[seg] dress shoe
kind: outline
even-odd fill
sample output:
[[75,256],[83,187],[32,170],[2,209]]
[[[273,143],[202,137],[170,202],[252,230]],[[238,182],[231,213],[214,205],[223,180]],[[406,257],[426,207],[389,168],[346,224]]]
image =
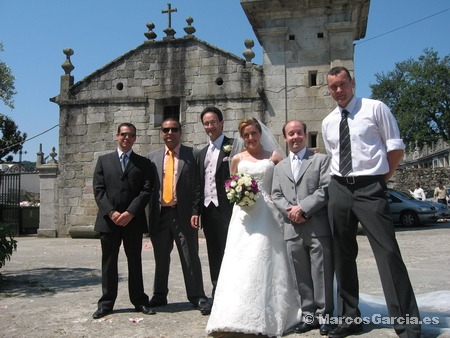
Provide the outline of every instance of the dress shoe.
[[209,315],[211,311],[211,306],[206,298],[200,298],[197,303],[196,308],[200,311],[202,315]]
[[151,307],[147,305],[138,305],[134,307],[137,312],[142,312],[143,314],[150,315],[156,314],[155,310]]
[[93,316],[92,314],[93,319],[98,319],[106,316],[110,314],[112,314],[113,310],[112,309],[100,308],[99,308],[94,312]]
[[328,337],[333,338],[343,338],[348,336],[354,334],[361,332],[363,329],[363,325],[361,324],[353,324],[355,325],[339,326],[337,327],[332,330],[328,332]]
[[149,302],[147,306],[152,307],[158,307],[167,305],[167,299],[160,299],[153,297],[152,297]]
[[302,322],[295,326],[294,325],[293,331],[296,333],[305,333],[314,329],[320,328],[318,323],[315,323],[309,324],[305,322]]
[[319,330],[320,335],[324,335],[322,336],[328,335],[328,334],[334,327],[333,325],[327,324],[321,324]]

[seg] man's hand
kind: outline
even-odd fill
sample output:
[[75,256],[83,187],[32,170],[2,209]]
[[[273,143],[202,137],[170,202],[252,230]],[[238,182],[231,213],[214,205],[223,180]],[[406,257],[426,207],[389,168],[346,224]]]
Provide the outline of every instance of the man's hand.
[[195,229],[198,229],[199,227],[199,216],[197,215],[193,215],[191,218],[191,227]]
[[[129,222],[133,219],[134,215],[130,213],[127,211],[126,211],[121,214],[119,212],[115,212],[113,215],[115,218],[111,218],[116,225],[125,227],[126,226],[127,226]],[[117,213],[118,215],[116,218],[115,216]]]
[[307,220],[303,217],[303,213],[304,213],[301,207],[299,206],[291,206],[285,209],[288,213],[288,218],[292,221],[299,224],[304,222]]

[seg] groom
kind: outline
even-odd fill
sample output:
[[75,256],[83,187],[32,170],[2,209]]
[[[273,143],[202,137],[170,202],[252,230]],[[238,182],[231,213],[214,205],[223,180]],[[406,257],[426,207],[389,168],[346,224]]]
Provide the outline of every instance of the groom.
[[203,148],[200,153],[198,159],[198,176],[193,204],[193,210],[191,220],[191,226],[197,229],[200,225],[199,217],[201,214],[201,223],[206,240],[211,279],[213,286],[212,296],[214,299],[214,294],[225,249],[229,223],[231,216],[233,205],[227,200],[224,183],[230,176],[230,154],[232,147],[233,139],[227,137],[222,133],[224,124],[223,115],[219,109],[211,106],[204,109],[201,114],[201,121],[205,130],[210,140],[209,145]]
[[323,323],[321,319],[332,315],[333,309],[333,266],[331,230],[328,222],[327,209],[327,187],[330,180],[329,165],[329,159],[326,155],[314,153],[305,147],[306,135],[306,124],[298,120],[293,120],[286,123],[283,128],[283,134],[289,149],[289,156],[282,161],[275,167],[272,188],[272,200],[284,217],[284,238],[286,242],[290,263],[301,299],[302,315],[302,322],[293,327],[294,333],[304,333],[317,328],[321,335],[327,335],[331,328],[328,324]]

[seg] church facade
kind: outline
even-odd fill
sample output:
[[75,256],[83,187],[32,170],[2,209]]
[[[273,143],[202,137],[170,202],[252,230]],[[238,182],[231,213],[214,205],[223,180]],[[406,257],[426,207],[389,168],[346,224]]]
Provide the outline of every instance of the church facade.
[[177,37],[170,26],[164,30],[166,36],[158,40],[152,23],[148,23],[145,42],[76,83],[70,73],[74,69],[71,58],[74,53],[71,49],[65,49],[66,60],[62,66],[65,72],[61,79],[60,94],[50,99],[60,107],[60,126],[58,172],[55,179],[53,200],[55,215],[44,224],[46,236],[67,236],[80,227],[92,227],[97,211],[92,188],[92,176],[98,156],[116,149],[115,133],[120,122],[131,122],[136,125],[138,137],[133,150],[145,156],[152,150],[160,148],[164,144],[160,136],[160,126],[163,119],[169,116],[176,116],[183,125],[182,143],[196,147],[206,145],[207,139],[200,121],[200,113],[205,106],[215,105],[224,113],[225,125],[224,132],[231,137],[235,135],[239,121],[246,117],[257,117],[267,125],[284,145],[281,128],[288,119],[299,118],[308,125],[308,146],[323,152],[321,121],[335,105],[327,90],[326,75],[331,67],[341,65],[353,70],[353,41],[365,37],[370,0],[241,0],[241,5],[263,49],[263,65],[253,64],[253,41],[246,39],[243,57],[236,56],[196,37],[192,18],[186,18],[185,36]]

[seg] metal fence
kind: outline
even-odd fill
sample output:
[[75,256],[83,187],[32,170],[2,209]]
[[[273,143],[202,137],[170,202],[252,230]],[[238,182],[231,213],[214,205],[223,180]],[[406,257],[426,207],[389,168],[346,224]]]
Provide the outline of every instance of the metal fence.
[[12,230],[14,235],[18,235],[21,222],[20,201],[20,173],[6,173],[0,172],[0,222],[2,223],[9,224]]

